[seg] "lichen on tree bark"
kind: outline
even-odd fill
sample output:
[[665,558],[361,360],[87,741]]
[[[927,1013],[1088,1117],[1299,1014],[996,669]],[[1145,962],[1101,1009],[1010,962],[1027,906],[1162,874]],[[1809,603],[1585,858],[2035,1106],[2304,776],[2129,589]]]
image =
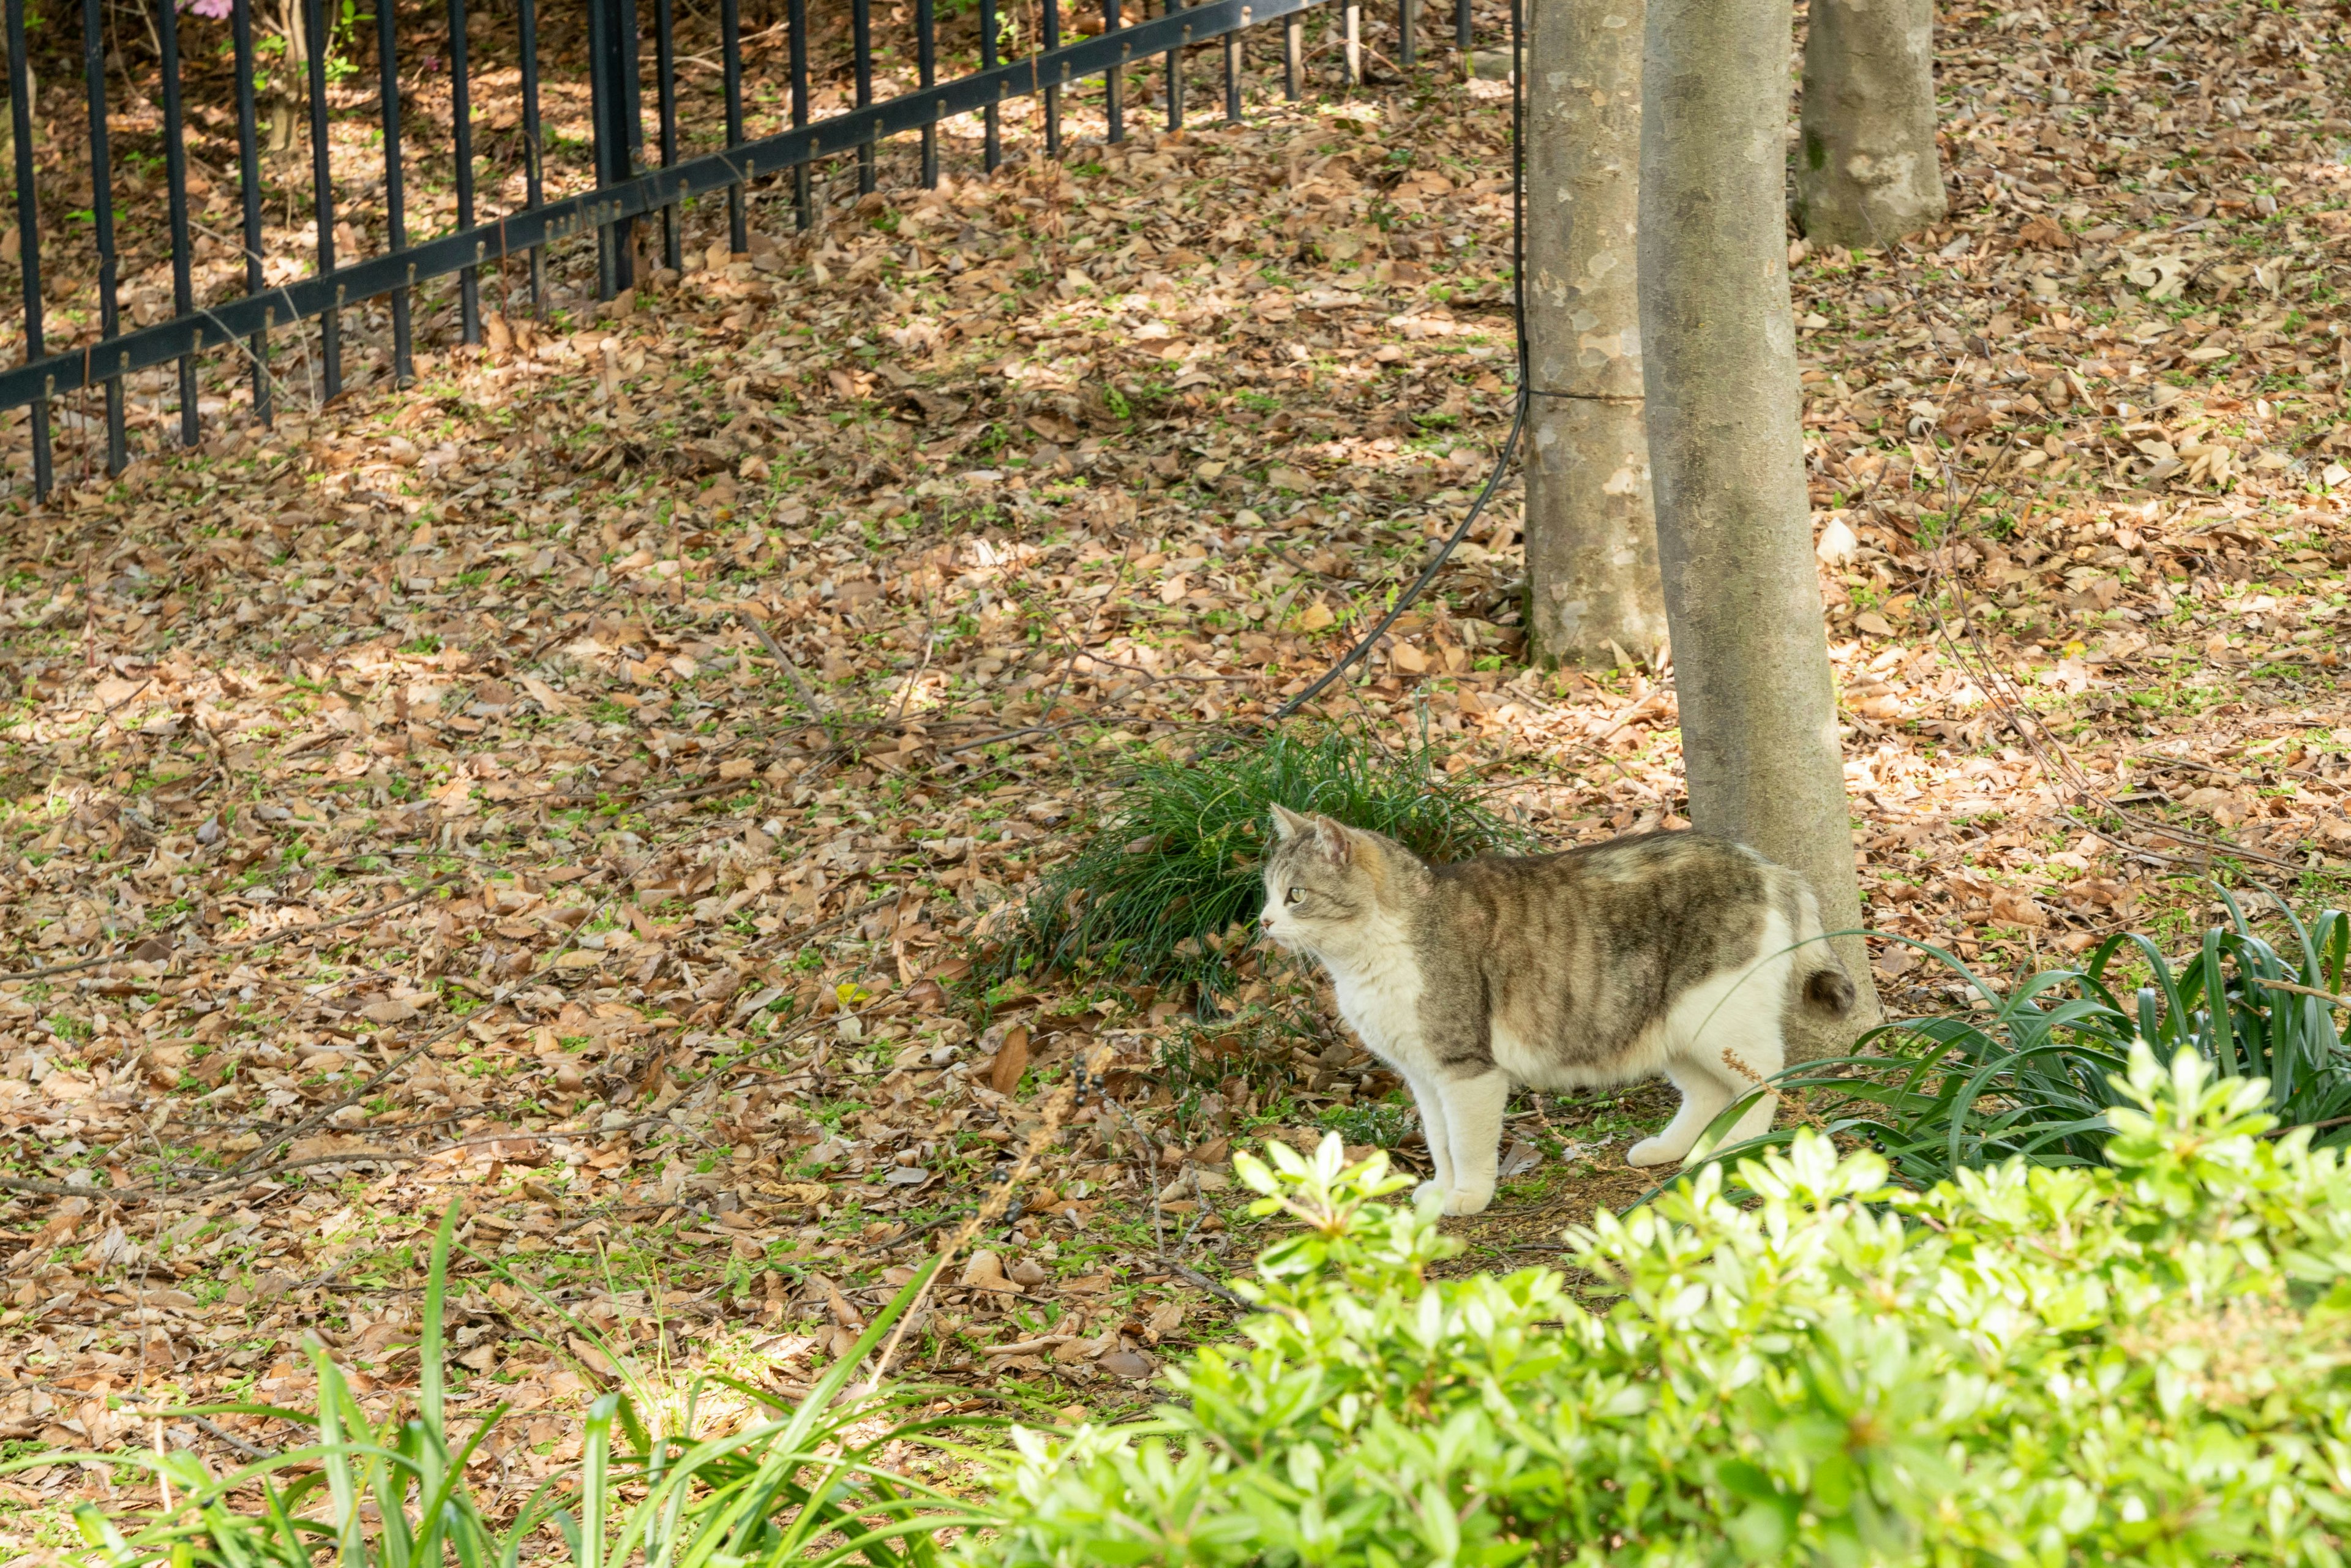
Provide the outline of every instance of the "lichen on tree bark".
[[1947,204],[1936,144],[1932,49],[1932,0],[1810,0],[1795,180],[1796,221],[1808,239],[1854,247],[1886,245],[1929,225],[1946,214]]

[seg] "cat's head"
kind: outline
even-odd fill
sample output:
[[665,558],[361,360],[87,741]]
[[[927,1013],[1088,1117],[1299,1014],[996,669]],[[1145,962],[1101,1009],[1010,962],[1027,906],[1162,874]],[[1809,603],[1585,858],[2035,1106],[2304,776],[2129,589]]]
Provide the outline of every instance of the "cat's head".
[[1383,894],[1389,890],[1391,852],[1401,848],[1375,833],[1349,828],[1325,816],[1301,815],[1278,804],[1272,810],[1274,841],[1264,862],[1265,902],[1260,920],[1267,937],[1284,949],[1326,954],[1347,946],[1349,938],[1383,913]]

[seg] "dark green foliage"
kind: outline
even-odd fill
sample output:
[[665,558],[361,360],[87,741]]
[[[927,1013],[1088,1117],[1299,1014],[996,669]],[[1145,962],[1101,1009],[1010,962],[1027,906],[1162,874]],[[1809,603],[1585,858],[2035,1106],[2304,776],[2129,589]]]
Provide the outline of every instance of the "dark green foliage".
[[2208,931],[2197,954],[2176,968],[2149,937],[2133,933],[2107,937],[2080,968],[2036,972],[2001,998],[1950,955],[1927,948],[1966,977],[1989,1007],[1978,1015],[1908,1019],[1872,1031],[1849,1057],[1804,1064],[1782,1080],[1785,1087],[1820,1092],[1814,1104],[1832,1134],[1866,1137],[1889,1158],[1903,1179],[1920,1185],[2020,1155],[2044,1166],[2102,1164],[2132,1043],[2143,1040],[2164,1062],[2185,1046],[2224,1076],[2267,1079],[2267,1111],[2284,1126],[2312,1126],[2321,1145],[2351,1141],[2351,1065],[2341,1030],[2342,1005],[2309,992],[2342,996],[2351,943],[2351,915],[2325,910],[2306,924],[2286,912],[2287,951],[2254,934],[2235,900],[2225,894],[2231,923]]
[[1261,899],[1259,860],[1275,802],[1390,836],[1429,860],[1448,861],[1499,848],[1523,847],[1526,839],[1481,805],[1470,787],[1446,778],[1427,747],[1389,750],[1354,730],[1333,727],[1318,733],[1280,731],[1261,743],[1195,757],[1155,757],[1140,763],[1117,808],[1078,855],[1049,874],[1029,905],[1001,963],[1007,970],[1092,965],[1103,971],[1155,981],[1196,981],[1214,991],[1224,970],[1221,948],[1235,927],[1255,921]]

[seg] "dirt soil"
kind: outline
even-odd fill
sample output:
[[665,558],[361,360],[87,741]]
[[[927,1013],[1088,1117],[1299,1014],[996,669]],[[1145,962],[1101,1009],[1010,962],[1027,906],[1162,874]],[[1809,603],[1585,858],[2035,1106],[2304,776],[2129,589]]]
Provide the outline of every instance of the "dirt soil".
[[[1191,1281],[1245,1266],[1255,1233],[1226,1174],[1234,1141],[1341,1136],[1416,1154],[1408,1116],[1305,977],[1262,957],[1218,1018],[1111,977],[973,980],[1031,879],[1078,845],[1134,753],[1247,727],[1326,665],[1463,514],[1504,432],[1511,394],[1506,99],[1439,72],[1214,122],[1205,65],[1193,129],[1104,146],[1078,94],[1063,164],[1037,159],[1028,105],[1006,110],[1015,166],[977,179],[974,126],[947,126],[951,189],[841,190],[815,235],[793,234],[786,192],[758,194],[752,251],[731,258],[701,211],[691,267],[597,315],[494,319],[484,350],[449,350],[413,392],[374,391],[77,485],[5,525],[0,1128],[10,1175],[0,1216],[0,1437],[15,1445],[193,1444],[225,1460],[295,1438],[271,1418],[153,1419],[183,1401],[304,1402],[315,1337],[379,1406],[413,1386],[422,1249],[445,1205],[462,1209],[456,1409],[517,1406],[483,1460],[517,1497],[577,1447],[582,1402],[628,1359],[656,1378],[726,1369],[786,1392],[803,1385],[1011,1165],[1073,1059],[1107,1047],[1122,1098],[1081,1106],[934,1301],[900,1367],[1032,1415],[1141,1406],[1165,1358],[1228,1329],[1225,1308]],[[2133,925],[2180,946],[2224,883],[2339,904],[2346,860],[2345,298],[2351,90],[2337,8],[1948,7],[1939,20],[1951,220],[1890,252],[1792,252],[1822,569],[1871,918],[2002,976]],[[1682,821],[1673,689],[1659,667],[1549,674],[1521,666],[1516,486],[1328,714],[1400,743],[1426,732],[1516,818],[1558,844]],[[1458,1225],[1482,1266],[1554,1256],[1563,1226],[1648,1189],[1621,1153],[1671,1109],[1654,1088],[1522,1105],[1497,1209]],[[0,1480],[11,1547],[57,1547],[64,1500],[139,1501],[97,1471],[59,1466]],[[1952,976],[1896,946],[1876,978],[1897,1009],[1956,1000]]]

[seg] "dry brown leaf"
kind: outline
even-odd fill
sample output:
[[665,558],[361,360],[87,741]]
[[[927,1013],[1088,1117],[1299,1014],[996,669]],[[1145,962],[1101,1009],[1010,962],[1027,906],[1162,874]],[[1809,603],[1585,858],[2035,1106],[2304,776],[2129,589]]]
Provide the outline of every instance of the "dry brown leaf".
[[1029,1064],[1029,1030],[1024,1026],[1017,1026],[1008,1031],[988,1069],[988,1083],[998,1093],[1008,1095],[1014,1092]]
[[845,1329],[862,1333],[867,1324],[864,1315],[842,1295],[837,1285],[828,1279],[823,1285],[828,1309],[835,1323]]
[[991,1250],[982,1249],[973,1253],[967,1261],[958,1282],[965,1287],[1004,1294],[1019,1294],[1022,1288],[1007,1275],[998,1254]]
[[[592,1342],[576,1333],[567,1335],[566,1343],[576,1358],[590,1371],[604,1378],[613,1378],[619,1375],[618,1369],[604,1351]],[[494,1347],[484,1346],[488,1349],[495,1353]]]
[[2029,895],[2004,890],[1993,892],[1989,903],[1991,917],[1999,923],[2035,929],[2044,927],[2049,924],[2048,916]]

